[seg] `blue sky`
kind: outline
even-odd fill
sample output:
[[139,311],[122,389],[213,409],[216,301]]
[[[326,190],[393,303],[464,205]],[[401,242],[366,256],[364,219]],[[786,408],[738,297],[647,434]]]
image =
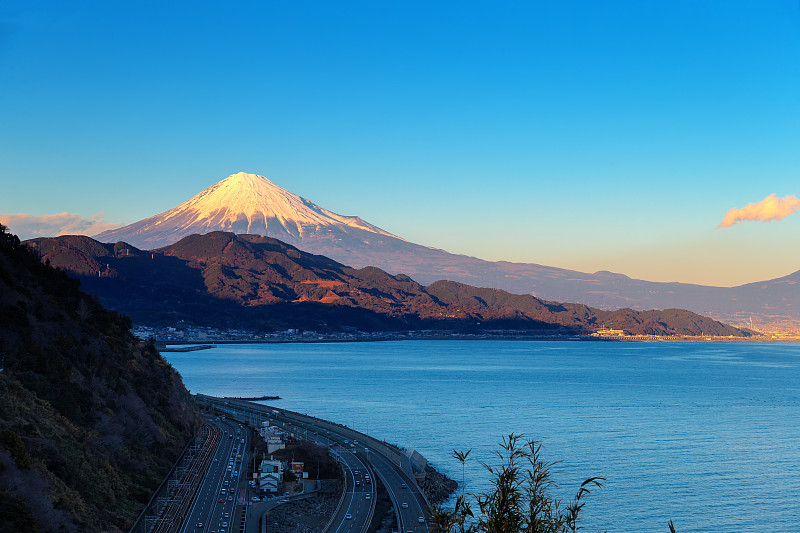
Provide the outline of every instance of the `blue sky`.
[[235,171],[254,172],[337,213],[357,216],[412,241],[489,259],[532,262],[587,271],[609,270],[644,279],[730,285],[777,277],[800,269],[800,213],[770,222],[749,221],[718,229],[726,213],[774,194],[782,198],[800,195],[800,4],[795,0],[734,1],[324,2],[54,2],[4,0],[0,4],[0,213],[42,216],[65,212],[88,218],[102,212],[104,221],[128,223],[167,210]]

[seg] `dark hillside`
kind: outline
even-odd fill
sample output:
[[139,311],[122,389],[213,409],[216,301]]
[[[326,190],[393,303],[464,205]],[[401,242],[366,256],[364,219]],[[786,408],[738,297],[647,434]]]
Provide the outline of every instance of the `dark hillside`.
[[145,253],[125,243],[102,244],[85,237],[71,236],[27,241],[44,259],[79,276],[86,289],[98,295],[107,306],[124,312],[143,325],[172,325],[181,320],[197,325],[269,331],[291,328],[336,331],[344,327],[368,331],[438,329],[478,333],[487,330],[523,330],[539,333],[590,333],[607,326],[634,334],[743,335],[740,330],[686,311],[603,311],[582,305],[542,301],[530,295],[512,294],[502,290],[475,287],[451,281],[439,281],[425,287],[403,274],[393,276],[375,267],[353,269],[323,256],[309,254],[276,239],[254,235],[214,232],[203,235],[191,235],[172,245]]
[[[198,420],[197,409],[176,372],[164,361],[151,344],[140,344],[130,333],[131,319],[102,307],[95,298],[78,290],[80,282],[41,262],[40,257],[0,226],[0,433],[0,531],[127,531],[185,444]],[[90,239],[82,243],[92,251],[88,254],[77,253],[68,258],[76,265],[104,266],[104,256],[114,252]]]

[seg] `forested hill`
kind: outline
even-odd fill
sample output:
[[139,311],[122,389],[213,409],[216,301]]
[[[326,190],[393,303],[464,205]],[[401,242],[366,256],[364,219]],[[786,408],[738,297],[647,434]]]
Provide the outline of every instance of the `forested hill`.
[[131,319],[103,308],[94,297],[78,290],[79,282],[62,272],[41,263],[40,258],[0,225],[0,463],[0,531],[127,531],[179,454],[199,420],[196,407],[177,374],[150,344],[140,344],[130,333]]
[[477,333],[490,329],[512,329],[546,333],[588,334],[603,327],[621,329],[631,334],[680,335],[745,335],[738,329],[684,310],[633,311],[629,309],[604,311],[578,304],[546,302],[529,295],[518,295],[495,289],[479,288],[451,281],[439,281],[425,287],[403,274],[393,276],[375,267],[353,269],[323,256],[309,254],[273,238],[220,232],[190,236],[172,245],[152,251],[142,251],[126,243],[104,244],[83,236],[67,236],[27,241],[44,259],[80,278],[86,289],[98,295],[106,305],[130,315],[138,324],[171,325],[181,320],[197,325],[273,330],[295,328],[331,331],[345,326],[367,331],[438,329]]

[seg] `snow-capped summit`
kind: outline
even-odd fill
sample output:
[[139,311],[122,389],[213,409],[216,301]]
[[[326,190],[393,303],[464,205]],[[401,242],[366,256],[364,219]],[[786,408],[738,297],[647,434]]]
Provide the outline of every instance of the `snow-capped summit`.
[[125,241],[141,248],[155,248],[173,243],[190,234],[223,231],[265,235],[296,244],[321,232],[329,238],[338,239],[344,234],[365,232],[372,235],[400,239],[391,234],[354,216],[343,216],[325,209],[275,184],[264,176],[241,172],[231,175],[174,208],[160,214],[121,228],[100,233],[96,239],[107,242]]
[[[356,217],[338,215],[276,185],[264,176],[240,172],[228,177],[203,191],[196,196],[162,215],[164,221],[190,213],[194,218],[191,224],[200,223],[218,229],[229,229],[238,233],[258,233],[266,227],[276,222],[292,235],[301,238],[306,228],[342,224],[385,235],[390,234]],[[239,230],[246,219],[246,228]]]

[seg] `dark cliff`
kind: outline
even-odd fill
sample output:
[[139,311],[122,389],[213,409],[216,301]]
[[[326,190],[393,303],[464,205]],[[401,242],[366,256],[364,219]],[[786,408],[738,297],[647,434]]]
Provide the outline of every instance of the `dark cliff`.
[[39,256],[0,226],[0,419],[0,531],[127,531],[190,437],[199,419],[196,407],[177,374],[149,343],[142,344],[130,334],[130,318],[106,309],[94,297],[79,290],[79,281],[41,262]]

